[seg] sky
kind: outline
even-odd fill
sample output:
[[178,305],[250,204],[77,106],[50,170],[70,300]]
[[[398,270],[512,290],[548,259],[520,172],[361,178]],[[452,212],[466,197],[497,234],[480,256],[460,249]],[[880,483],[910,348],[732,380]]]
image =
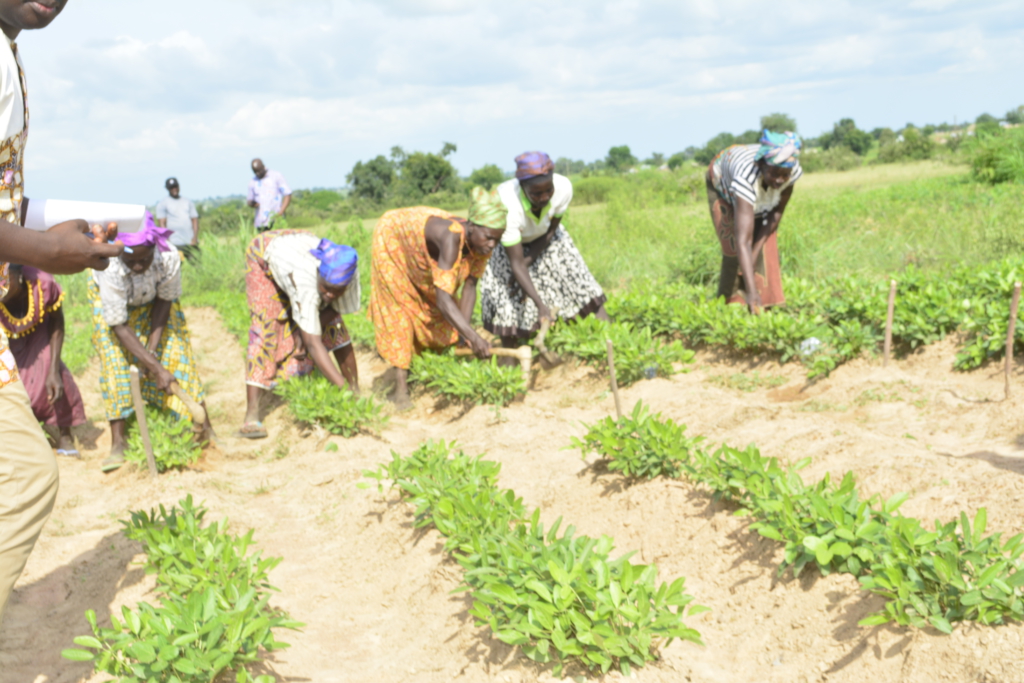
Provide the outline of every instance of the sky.
[[253,156],[284,174],[293,189],[344,186],[353,164],[399,147],[436,152],[448,141],[459,147],[451,159],[462,175],[490,162],[511,170],[514,156],[531,149],[587,161],[604,157],[611,146],[626,144],[640,158],[701,145],[719,132],[757,128],[760,115],[779,111],[795,117],[801,134],[815,136],[843,117],[853,117],[860,129],[971,120],[984,111],[999,116],[1024,102],[1024,12],[1019,1],[941,0],[777,0],[771,3],[742,0],[517,0],[231,0],[211,1],[70,0],[63,14],[46,30],[22,33],[17,42],[27,71],[31,122],[26,158],[26,196],[153,204],[164,194],[163,181],[172,174],[180,180],[183,194],[195,199],[245,193]]

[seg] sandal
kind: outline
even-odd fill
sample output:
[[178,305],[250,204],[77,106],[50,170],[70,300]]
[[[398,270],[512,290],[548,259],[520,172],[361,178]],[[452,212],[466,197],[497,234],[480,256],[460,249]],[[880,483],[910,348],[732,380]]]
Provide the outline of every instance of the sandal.
[[105,473],[117,470],[125,464],[125,459],[123,455],[114,455],[112,454],[105,459],[101,464],[101,471]]
[[267,438],[268,432],[261,421],[256,421],[252,422],[245,422],[237,433],[236,436],[240,438],[253,439],[258,439]]
[[78,459],[81,457],[80,452],[76,449],[62,449],[58,448],[55,453],[59,456],[63,456],[70,457]]

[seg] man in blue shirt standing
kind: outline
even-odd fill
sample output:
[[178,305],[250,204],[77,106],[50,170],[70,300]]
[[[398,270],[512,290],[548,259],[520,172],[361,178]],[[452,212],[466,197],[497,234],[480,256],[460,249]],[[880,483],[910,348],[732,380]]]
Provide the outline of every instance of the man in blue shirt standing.
[[267,169],[260,158],[253,160],[251,166],[255,177],[249,183],[247,198],[247,205],[256,209],[254,224],[258,232],[269,230],[277,216],[284,216],[290,204],[292,191],[283,177],[279,172]]
[[156,218],[160,226],[171,230],[172,234],[169,241],[190,261],[199,256],[198,238],[199,230],[199,215],[193,202],[186,198],[181,197],[179,183],[175,177],[166,179],[165,187],[170,195],[159,202],[156,208]]

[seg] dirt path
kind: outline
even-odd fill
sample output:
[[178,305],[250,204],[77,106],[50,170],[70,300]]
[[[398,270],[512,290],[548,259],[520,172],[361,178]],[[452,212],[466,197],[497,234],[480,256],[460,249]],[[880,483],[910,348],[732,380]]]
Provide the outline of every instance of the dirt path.
[[[272,437],[257,444],[229,438],[245,411],[241,350],[210,309],[191,309],[188,316],[213,418],[223,437],[223,451],[211,452],[196,470],[162,476],[157,482],[128,471],[104,477],[97,468],[109,444],[105,429],[82,429],[85,459],[61,462],[62,486],[56,509],[19,584],[0,630],[0,681],[14,683],[89,681],[89,666],[63,661],[58,652],[88,630],[82,612],[92,607],[102,619],[122,605],[151,599],[152,580],[133,564],[138,548],[120,535],[118,520],[132,509],[173,503],[190,492],[209,507],[211,518],[230,517],[236,533],[253,526],[263,552],[285,558],[272,577],[281,592],[274,602],[308,625],[303,632],[278,634],[293,646],[265,663],[281,681],[550,681],[550,674],[471,624],[464,595],[449,595],[459,581],[459,567],[442,555],[437,534],[414,532],[408,507],[357,486],[362,470],[389,460],[391,448],[405,454],[425,439],[457,439],[467,452],[486,452],[504,465],[500,484],[515,489],[529,505],[541,505],[549,522],[561,514],[584,534],[615,536],[619,552],[637,550],[642,561],[658,563],[662,580],[686,575],[688,591],[714,610],[693,620],[708,646],[674,643],[661,661],[634,674],[638,681],[1024,681],[1023,627],[959,626],[952,637],[893,627],[857,628],[856,622],[881,605],[848,576],[776,577],[780,546],[748,532],[744,522],[684,482],[656,481],[624,488],[621,478],[596,471],[565,445],[613,408],[602,381],[585,369],[566,366],[542,376],[528,398],[505,409],[444,407],[430,396],[420,396],[415,411],[394,418],[381,437],[362,436],[347,440],[300,432],[281,407],[266,420]],[[1013,402],[978,402],[1002,397],[1002,375],[994,368],[963,375],[951,372],[952,344],[937,345],[887,370],[866,361],[843,367],[827,380],[805,388],[799,368],[702,354],[693,370],[669,380],[644,381],[623,392],[627,407],[639,399],[688,426],[690,432],[735,445],[757,442],[763,453],[791,460],[814,458],[804,478],[853,469],[865,492],[913,492],[903,511],[928,519],[988,506],[990,531],[1017,532],[1024,512],[1024,450],[1020,448],[1024,389]],[[100,414],[94,369],[80,381],[90,414]],[[360,355],[360,371],[367,386],[386,369],[368,354]],[[743,391],[727,386],[755,374],[762,386]],[[327,441],[339,443],[339,452],[324,452]]]

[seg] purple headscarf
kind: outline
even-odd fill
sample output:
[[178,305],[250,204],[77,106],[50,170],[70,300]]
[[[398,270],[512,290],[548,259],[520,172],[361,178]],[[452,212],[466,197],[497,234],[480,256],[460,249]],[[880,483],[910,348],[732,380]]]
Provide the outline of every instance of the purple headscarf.
[[132,233],[119,233],[117,240],[123,243],[125,247],[131,248],[136,247],[147,247],[156,246],[162,253],[171,250],[167,239],[173,232],[169,229],[162,228],[156,225],[151,214],[147,211],[145,215],[145,221],[143,226],[139,231]]
[[547,153],[540,152],[527,152],[515,158],[516,166],[516,179],[523,180],[537,176],[552,173],[554,169],[554,165]]
[[327,239],[321,239],[317,248],[309,252],[320,260],[318,271],[319,275],[329,284],[336,286],[349,285],[356,271],[358,260],[358,255],[355,249],[346,245],[339,245]]

